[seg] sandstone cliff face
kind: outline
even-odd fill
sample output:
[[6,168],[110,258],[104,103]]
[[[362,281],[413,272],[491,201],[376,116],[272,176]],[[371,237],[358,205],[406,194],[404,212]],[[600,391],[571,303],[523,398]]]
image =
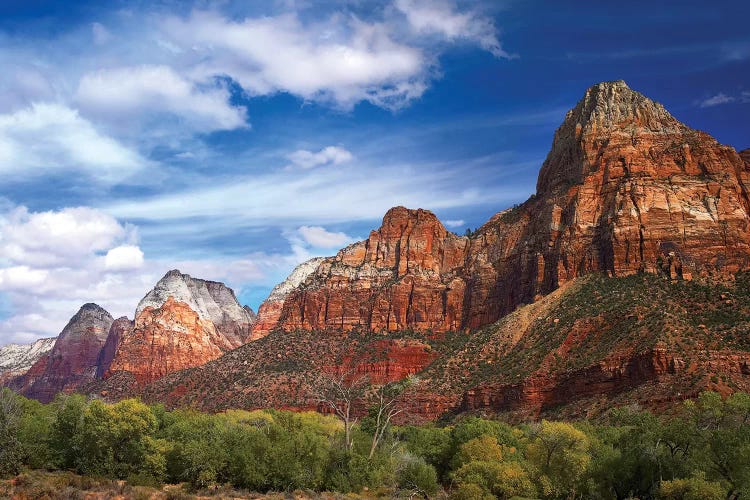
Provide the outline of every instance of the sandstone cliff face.
[[174,270],[167,273],[138,304],[133,323],[122,317],[113,325],[107,344],[102,351],[98,373],[100,377],[108,378],[119,372],[126,373],[135,384],[141,385],[158,379],[169,373],[183,369],[202,365],[239,346],[250,339],[251,328],[256,319],[252,310],[239,304],[232,290],[221,283],[197,279]]
[[123,322],[115,334],[120,336],[116,351],[105,374],[105,378],[117,372],[129,372],[138,384],[144,384],[158,379],[172,372],[204,364],[222,355],[224,351],[232,349],[233,345],[216,327],[211,321],[204,319],[186,303],[177,301],[171,295],[159,308],[145,307],[137,317],[133,325]]
[[107,372],[114,358],[122,339],[132,331],[133,327],[133,322],[126,317],[120,317],[112,323],[106,341],[99,354],[97,361],[97,367],[96,378],[103,378]]
[[136,319],[147,307],[160,308],[170,296],[176,301],[185,303],[203,319],[212,322],[216,328],[230,343],[234,347],[241,345],[249,338],[251,328],[255,321],[255,315],[250,308],[241,306],[238,302],[233,291],[222,283],[194,278],[177,270],[173,270],[168,272],[140,302],[137,307],[135,314]]
[[[106,341],[113,319],[108,312],[95,304],[90,303],[84,305],[70,321],[58,337],[52,350],[46,357],[37,362],[40,366],[32,367],[34,379],[31,383],[27,380],[21,382],[25,386],[21,392],[27,396],[43,402],[50,402],[58,392],[73,392],[81,385],[95,379],[99,354]],[[44,371],[36,378],[37,373],[42,367]]]
[[540,172],[535,195],[519,207],[496,214],[470,239],[447,232],[431,212],[398,207],[387,212],[381,227],[366,240],[350,246],[322,262],[299,286],[273,305],[273,312],[263,322],[265,332],[277,327],[284,330],[309,329],[396,331],[408,329],[437,332],[480,327],[494,322],[523,303],[529,303],[574,278],[595,271],[622,277],[642,271],[689,279],[697,275],[729,275],[750,265],[750,165],[733,149],[719,144],[711,136],[684,126],[659,105],[617,81],[592,86],[556,131],[552,148]]
[[324,258],[313,258],[297,266],[285,280],[274,287],[269,296],[259,307],[256,321],[252,328],[252,332],[249,340],[255,340],[268,334],[276,326],[283,307],[284,302],[289,294],[301,285],[311,274],[315,272]]

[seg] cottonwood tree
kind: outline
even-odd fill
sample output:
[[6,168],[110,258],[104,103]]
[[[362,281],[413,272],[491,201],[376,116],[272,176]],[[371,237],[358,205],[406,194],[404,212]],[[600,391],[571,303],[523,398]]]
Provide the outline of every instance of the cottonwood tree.
[[391,424],[394,417],[403,412],[403,408],[398,408],[397,401],[398,396],[405,386],[393,386],[383,385],[375,392],[375,404],[371,407],[370,416],[372,423],[372,435],[371,446],[368,459],[372,459],[378,446],[381,444],[384,437]]
[[330,409],[344,424],[345,436],[345,448],[350,451],[353,446],[352,429],[359,419],[352,414],[354,403],[364,395],[369,383],[369,376],[357,373],[352,369],[333,373],[315,366],[315,379],[308,382],[313,388],[314,397],[317,403]]

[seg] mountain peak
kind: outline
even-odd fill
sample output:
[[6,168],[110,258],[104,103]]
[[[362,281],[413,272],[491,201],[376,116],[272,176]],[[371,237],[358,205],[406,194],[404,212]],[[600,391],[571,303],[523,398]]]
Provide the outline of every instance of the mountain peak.
[[137,307],[134,318],[138,318],[148,306],[157,310],[171,297],[176,301],[185,303],[203,319],[212,321],[221,332],[235,345],[241,345],[249,332],[249,327],[256,320],[252,310],[239,305],[233,290],[222,283],[194,278],[175,269],[166,273],[156,284],[153,289],[144,296]]
[[585,127],[610,129],[627,125],[635,127],[645,127],[655,130],[678,123],[663,106],[640,93],[631,89],[622,79],[616,81],[602,82],[594,85],[587,89],[583,97],[572,110],[568,112],[563,127],[567,124],[577,128],[579,132]]
[[554,136],[552,147],[541,169],[537,184],[537,195],[545,194],[558,187],[564,188],[581,183],[584,176],[590,173],[587,168],[600,168],[603,153],[617,151],[616,161],[625,161],[629,155],[647,144],[661,144],[667,139],[671,142],[684,140],[693,133],[691,129],[677,120],[660,104],[633,90],[622,80],[596,84],[586,90],[582,99],[569,111]]

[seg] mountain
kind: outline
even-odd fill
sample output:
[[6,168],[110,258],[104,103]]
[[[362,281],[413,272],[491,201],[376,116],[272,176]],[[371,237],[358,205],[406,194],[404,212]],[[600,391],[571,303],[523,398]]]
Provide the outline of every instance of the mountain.
[[14,383],[24,395],[45,402],[51,401],[58,392],[73,392],[84,383],[94,380],[97,370],[97,359],[107,337],[111,325],[114,320],[108,312],[96,304],[87,303],[74,315],[57,338],[51,351],[40,358],[28,372]]
[[[617,81],[594,85],[565,117],[539,174],[536,193],[522,205],[500,212],[469,237],[451,234],[430,211],[392,208],[368,239],[340,250],[336,256],[308,265],[260,310],[258,339],[203,365],[172,373],[138,390],[148,400],[215,410],[233,407],[315,408],[314,387],[321,377],[348,374],[367,376],[376,385],[416,375],[402,395],[403,419],[415,421],[463,411],[519,413],[523,415],[588,414],[617,403],[637,402],[656,409],[708,387],[725,392],[750,389],[750,323],[750,225],[748,157],[677,121],[663,107]],[[112,377],[103,389],[112,399],[134,394],[123,381]]]
[[[133,387],[152,382],[169,373],[203,364],[240,345],[248,339],[256,316],[252,310],[239,304],[232,290],[221,283],[197,279],[175,270],[167,273],[138,304],[134,321],[124,317],[114,320],[108,312],[95,304],[85,304],[71,320],[57,339],[46,340],[34,348],[10,346],[0,351],[3,370],[7,351],[9,369],[14,369],[2,381],[29,397],[45,402],[52,400],[58,392],[84,391],[102,379],[115,374],[128,379]],[[51,343],[55,345],[45,354],[41,347]]]
[[45,339],[40,339],[30,344],[10,344],[0,348],[0,385],[12,378],[22,375],[28,371],[40,358],[48,353],[53,348],[56,338],[47,338]]
[[146,308],[158,309],[171,297],[177,302],[185,303],[203,319],[212,322],[216,329],[226,340],[231,347],[237,347],[245,342],[250,334],[251,327],[255,321],[255,314],[249,308],[243,307],[239,304],[233,291],[222,283],[194,278],[177,270],[170,270],[140,302],[136,308],[135,317],[139,318]]
[[520,206],[496,214],[470,238],[449,233],[431,212],[397,207],[386,213],[381,227],[365,241],[355,243],[322,262],[300,285],[273,304],[279,319],[272,325],[276,312],[264,321],[264,329],[348,330],[397,331],[408,329],[437,332],[472,329],[493,323],[516,308],[556,289],[561,284],[591,272],[605,272],[618,277],[645,271],[689,279],[698,276],[727,276],[750,265],[750,232],[748,228],[750,168],[735,150],[679,122],[659,105],[617,80],[592,86],[556,131],[551,150],[539,173],[536,194]]
[[119,373],[120,378],[125,377],[133,384],[140,385],[151,382],[171,372],[204,364],[241,345],[249,339],[252,326],[256,319],[252,310],[239,304],[232,290],[221,283],[194,278],[177,270],[168,272],[138,304],[133,323],[124,318],[115,322],[108,341],[102,352],[100,376],[107,378]]

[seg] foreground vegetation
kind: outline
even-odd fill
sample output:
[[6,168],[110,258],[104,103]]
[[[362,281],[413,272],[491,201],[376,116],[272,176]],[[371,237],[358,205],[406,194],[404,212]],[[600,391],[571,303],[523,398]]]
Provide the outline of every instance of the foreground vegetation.
[[[634,408],[615,409],[602,422],[543,422],[514,426],[495,420],[465,417],[447,426],[380,426],[375,413],[352,426],[348,442],[343,425],[334,416],[280,411],[232,411],[211,415],[188,410],[170,411],[129,399],[112,405],[75,395],[61,397],[47,406],[4,390],[0,396],[0,476],[16,478],[0,483],[0,496],[9,496],[26,485],[39,497],[55,498],[38,487],[41,476],[59,485],[53,492],[100,487],[118,488],[125,496],[151,495],[150,490],[174,498],[178,489],[163,489],[162,484],[184,484],[188,491],[218,491],[289,492],[297,490],[359,493],[367,497],[448,497],[457,499],[528,498],[656,498],[673,499],[750,498],[750,394],[738,393],[723,400],[718,393],[704,392],[697,401],[686,402],[677,414],[662,418]],[[40,470],[70,471],[40,476]]]

